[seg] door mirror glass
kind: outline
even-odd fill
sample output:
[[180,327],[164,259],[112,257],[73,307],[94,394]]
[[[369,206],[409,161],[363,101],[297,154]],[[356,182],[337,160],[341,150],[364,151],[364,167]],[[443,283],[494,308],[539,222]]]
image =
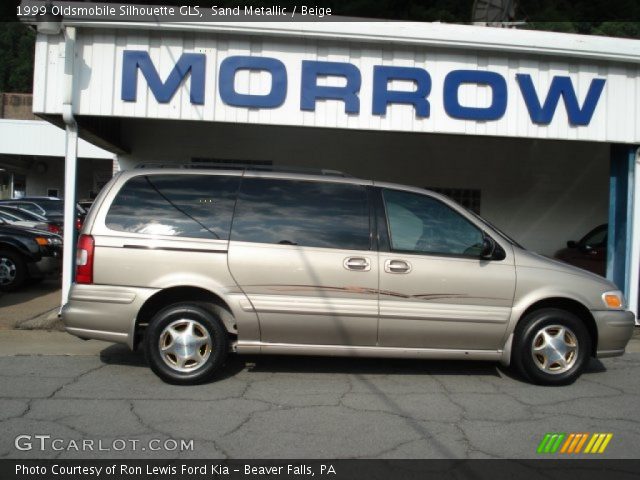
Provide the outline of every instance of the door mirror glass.
[[573,240],[571,240],[567,242],[567,247],[570,248],[576,248],[577,246],[577,242]]
[[496,250],[496,244],[494,240],[489,236],[485,235],[483,239],[481,252],[480,257],[487,260],[492,259]]

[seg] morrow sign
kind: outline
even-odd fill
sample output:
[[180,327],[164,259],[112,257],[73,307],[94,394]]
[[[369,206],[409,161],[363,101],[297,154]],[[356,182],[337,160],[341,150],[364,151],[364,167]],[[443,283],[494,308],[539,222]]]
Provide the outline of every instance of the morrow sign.
[[[359,115],[363,108],[368,108],[373,115],[384,116],[390,104],[405,104],[413,106],[417,118],[430,118],[433,100],[431,76],[427,70],[419,67],[374,65],[372,73],[373,93],[371,105],[362,107],[359,94],[362,86],[362,72],[356,65],[346,62],[301,60],[299,107],[303,111],[315,111],[318,100],[335,100],[343,102],[345,114]],[[276,109],[286,101],[290,79],[286,65],[277,58],[238,55],[226,57],[220,64],[217,79],[218,92],[222,101],[229,106],[254,109]],[[143,50],[123,50],[121,100],[136,103],[140,72],[158,103],[169,103],[184,81],[190,80],[190,102],[195,105],[204,105],[207,55],[200,53],[182,53],[165,80],[162,80],[148,52]],[[498,72],[487,70],[461,70],[449,70],[444,79],[442,102],[444,110],[449,117],[462,120],[487,121],[498,120],[505,114],[510,96],[505,77]],[[531,122],[538,125],[551,124],[561,99],[565,107],[569,124],[573,126],[589,126],[607,81],[601,78],[592,79],[584,99],[580,102],[571,78],[563,75],[554,75],[546,91],[536,87],[530,74],[516,72],[515,77],[519,92],[526,106]],[[235,83],[236,75],[242,70],[268,72],[271,79],[270,91],[264,94],[243,93],[236,90]],[[478,106],[463,105],[460,99],[460,87],[469,84],[487,87],[492,92],[490,105]],[[412,91],[391,89],[389,83],[395,80],[413,83]],[[340,78],[343,84],[339,87],[321,84],[320,79],[329,77]]]

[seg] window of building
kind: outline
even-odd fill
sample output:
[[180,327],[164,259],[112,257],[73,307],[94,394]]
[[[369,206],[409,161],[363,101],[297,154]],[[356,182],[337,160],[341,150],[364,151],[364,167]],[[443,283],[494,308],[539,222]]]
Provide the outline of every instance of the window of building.
[[152,176],[137,176],[128,181],[119,192],[106,217],[106,226],[111,229],[133,233],[228,240],[231,221],[239,184],[239,177],[225,177],[210,175],[154,175]]
[[426,187],[427,189],[440,194],[446,196],[469,210],[479,215],[481,207],[481,189],[475,189],[451,188],[433,187]]
[[365,187],[356,185],[336,183],[250,178],[244,178],[242,183],[233,225],[232,240],[262,243],[359,250],[368,250],[370,246],[368,201]]
[[461,215],[440,201],[425,195],[408,192],[384,189],[383,194],[388,218],[392,250],[416,253],[471,256],[476,257],[481,253],[483,238],[483,234],[478,228]]
[[273,165],[273,161],[261,160],[249,160],[227,159],[222,159],[199,157],[192,157],[191,162],[201,164],[212,164],[210,168],[215,169],[232,169],[235,167],[241,168],[245,166],[251,166],[264,167]]

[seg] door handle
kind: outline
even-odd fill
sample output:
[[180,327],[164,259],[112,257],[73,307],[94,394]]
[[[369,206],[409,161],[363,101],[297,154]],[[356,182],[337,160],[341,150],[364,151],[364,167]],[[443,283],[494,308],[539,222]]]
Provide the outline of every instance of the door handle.
[[406,261],[402,260],[394,259],[387,259],[384,264],[384,268],[385,272],[390,273],[405,273],[405,274],[410,272],[412,268],[410,263]]
[[369,271],[371,267],[371,264],[369,259],[365,257],[347,257],[344,261],[343,265],[347,270],[358,271]]

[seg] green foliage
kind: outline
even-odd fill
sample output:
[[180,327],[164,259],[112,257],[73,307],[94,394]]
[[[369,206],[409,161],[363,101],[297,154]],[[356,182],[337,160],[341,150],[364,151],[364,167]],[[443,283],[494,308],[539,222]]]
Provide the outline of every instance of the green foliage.
[[0,92],[32,92],[35,40],[35,32],[24,25],[16,22],[6,23],[0,23]]
[[[519,0],[515,19],[527,22],[519,28],[593,35],[600,35],[640,39],[640,22],[620,21],[620,18],[640,19],[640,0]],[[204,7],[213,5],[230,6],[249,4],[255,6],[271,6],[275,4],[292,9],[294,5],[315,4],[332,8],[332,13],[343,16],[420,21],[438,21],[454,23],[466,23],[471,16],[474,0],[335,0],[307,2],[298,0],[281,0],[277,2],[270,0],[201,0],[182,3]],[[35,32],[30,28],[17,22],[0,23],[0,92],[31,92],[33,80],[33,67],[35,43]],[[177,5],[176,0],[139,0],[134,3],[162,5]],[[0,0],[2,18],[11,18],[13,7],[9,8],[10,1]],[[105,0],[120,3],[125,3],[120,0]]]

